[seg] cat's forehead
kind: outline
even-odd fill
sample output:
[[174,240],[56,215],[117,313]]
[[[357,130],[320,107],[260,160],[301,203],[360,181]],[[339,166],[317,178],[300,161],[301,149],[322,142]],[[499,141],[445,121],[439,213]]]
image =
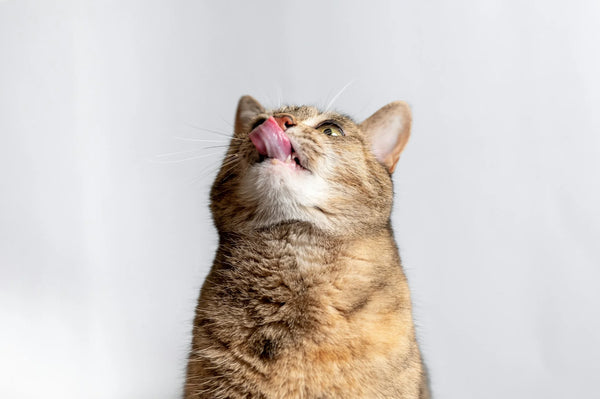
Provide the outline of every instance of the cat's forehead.
[[349,116],[332,111],[322,111],[313,106],[295,106],[285,106],[270,112],[273,114],[284,113],[291,114],[300,122],[310,125],[325,120],[331,120],[339,122],[343,124],[349,124],[356,125],[356,122]]

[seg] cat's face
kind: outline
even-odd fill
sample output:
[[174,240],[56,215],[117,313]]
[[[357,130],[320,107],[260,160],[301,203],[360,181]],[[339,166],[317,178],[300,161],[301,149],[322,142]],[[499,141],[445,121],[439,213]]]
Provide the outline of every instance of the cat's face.
[[216,225],[220,231],[246,232],[288,222],[306,222],[328,234],[340,236],[359,235],[387,224],[392,204],[392,184],[390,175],[408,138],[410,125],[410,114],[405,103],[393,103],[383,108],[360,125],[348,117],[334,112],[321,112],[312,106],[286,107],[267,112],[257,101],[247,96],[240,100],[236,117],[235,131],[226,157],[211,191],[211,207]]

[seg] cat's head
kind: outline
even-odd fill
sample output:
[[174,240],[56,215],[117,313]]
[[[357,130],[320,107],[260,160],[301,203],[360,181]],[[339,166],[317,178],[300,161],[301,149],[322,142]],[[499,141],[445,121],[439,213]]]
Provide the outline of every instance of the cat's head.
[[404,102],[394,102],[385,106],[359,125],[347,116],[328,111],[324,112],[309,106],[288,106],[275,110],[265,110],[253,97],[245,96],[239,100],[235,121],[234,134],[227,154],[211,190],[211,208],[217,229],[222,232],[248,232],[284,223],[297,222],[307,223],[328,234],[339,236],[352,236],[364,234],[388,225],[392,202],[392,186],[391,175],[410,134],[411,117],[409,107]]

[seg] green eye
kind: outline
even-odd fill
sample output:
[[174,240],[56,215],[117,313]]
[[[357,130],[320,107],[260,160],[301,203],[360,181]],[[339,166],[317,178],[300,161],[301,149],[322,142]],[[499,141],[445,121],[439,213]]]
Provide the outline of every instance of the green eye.
[[344,133],[341,128],[334,124],[328,123],[326,123],[316,128],[318,129],[317,130],[327,135],[332,136],[344,136]]

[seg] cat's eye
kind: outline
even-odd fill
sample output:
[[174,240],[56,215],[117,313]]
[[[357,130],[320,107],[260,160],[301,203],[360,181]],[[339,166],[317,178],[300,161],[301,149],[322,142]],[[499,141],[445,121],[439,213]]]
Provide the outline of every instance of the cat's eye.
[[327,135],[332,136],[343,136],[345,135],[343,131],[340,127],[335,124],[331,123],[325,123],[315,128],[319,131]]

